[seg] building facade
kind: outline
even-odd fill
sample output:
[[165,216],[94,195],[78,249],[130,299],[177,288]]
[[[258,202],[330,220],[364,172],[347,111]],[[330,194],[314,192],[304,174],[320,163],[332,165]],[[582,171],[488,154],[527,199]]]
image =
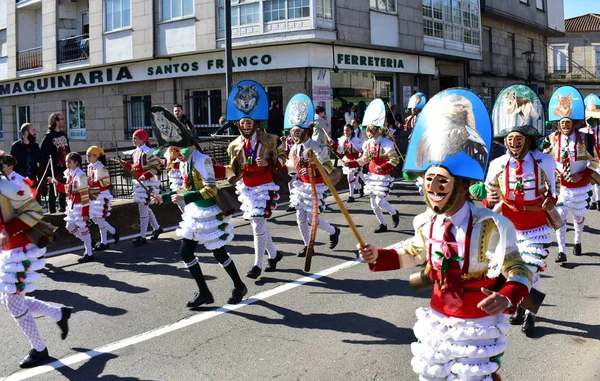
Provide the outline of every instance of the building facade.
[[[42,132],[51,111],[62,111],[67,119],[72,148],[81,151],[93,143],[109,149],[115,146],[130,146],[131,133],[137,128],[150,128],[148,108],[155,104],[169,108],[180,102],[200,134],[205,135],[215,130],[226,103],[224,52],[224,0],[0,0],[0,125],[3,139],[0,148],[6,149],[17,136],[18,127],[25,122],[33,122]],[[471,87],[485,97],[506,85],[523,80],[523,52],[529,50],[528,39],[534,39],[536,80],[542,78],[546,35],[552,32],[553,9],[562,8],[562,0],[542,0],[544,11],[527,4],[535,18],[531,25],[497,20],[497,13],[508,11],[513,15],[523,15],[523,11],[509,7],[490,14],[491,6],[479,0],[232,0],[233,80],[254,79],[265,87],[270,98],[285,106],[294,93],[303,92],[311,95],[315,103],[324,105],[336,122],[349,102],[355,103],[359,117],[371,99],[379,97],[402,110],[415,90],[431,96],[443,89],[456,86]],[[512,32],[514,42],[511,49],[506,46]],[[517,5],[525,0],[509,0]]]
[[565,20],[566,36],[558,38],[549,38],[547,52],[548,59],[547,76],[549,86],[553,89],[567,84],[577,87],[584,97],[591,93],[600,94],[600,14],[588,14]]

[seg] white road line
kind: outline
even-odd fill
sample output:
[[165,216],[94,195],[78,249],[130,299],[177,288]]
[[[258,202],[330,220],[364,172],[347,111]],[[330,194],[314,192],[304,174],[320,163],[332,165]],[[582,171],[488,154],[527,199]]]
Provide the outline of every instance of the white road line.
[[177,322],[125,339],[82,353],[75,354],[56,361],[50,364],[19,372],[1,379],[7,381],[14,381],[23,380],[50,372],[57,369],[75,364],[103,354],[111,353],[124,348],[164,335],[218,316],[225,313],[236,310],[281,293],[349,268],[361,262],[361,260],[357,259],[352,261],[348,261],[314,274],[287,283],[270,290],[264,291],[245,300],[236,305],[227,305],[212,311],[203,312]]

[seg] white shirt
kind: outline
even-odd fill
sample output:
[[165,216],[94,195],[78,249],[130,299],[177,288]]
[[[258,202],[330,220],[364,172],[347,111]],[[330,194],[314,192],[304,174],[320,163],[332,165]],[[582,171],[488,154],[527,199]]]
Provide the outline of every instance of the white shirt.
[[[450,219],[453,225],[451,231],[454,235],[457,243],[458,255],[464,258],[465,249],[464,244],[469,221],[470,214],[469,203],[465,202],[463,206],[457,212],[450,216],[442,215],[437,215],[433,224],[433,231],[428,243],[431,245],[431,254],[437,251],[442,252],[443,248],[443,238],[445,230],[444,223],[445,219]],[[441,268],[441,258],[438,262],[439,266],[435,266],[436,261],[436,257],[432,255],[432,262],[436,269]],[[459,264],[462,270],[464,260],[460,260]]]

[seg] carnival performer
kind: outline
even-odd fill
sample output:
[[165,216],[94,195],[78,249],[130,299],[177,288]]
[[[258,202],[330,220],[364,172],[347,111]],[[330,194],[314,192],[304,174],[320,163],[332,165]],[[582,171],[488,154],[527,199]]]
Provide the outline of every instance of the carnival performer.
[[[289,157],[290,150],[294,143],[294,141],[288,129],[284,128],[283,131],[283,136],[279,138],[281,142],[279,148],[279,150],[284,154],[286,162]],[[294,173],[289,174],[291,178],[287,185],[290,195],[293,188],[293,182],[297,180],[296,174]],[[293,206],[289,206],[284,210],[287,212],[295,212],[296,210]]]
[[[325,169],[329,174],[334,169],[331,161],[329,151],[327,147],[315,140],[311,139],[313,123],[314,107],[309,97],[304,94],[296,94],[289,102],[286,108],[284,124],[286,128],[290,130],[295,143],[292,147],[286,165],[289,173],[297,173],[297,179],[294,183],[290,196],[290,205],[296,208],[297,223],[305,246],[296,256],[301,257],[306,257],[310,236],[310,226],[313,210],[313,201],[309,171],[313,171],[319,208],[319,213],[324,210],[326,193],[328,189],[321,175],[311,164],[311,151],[322,164]],[[330,238],[329,248],[332,249],[336,247],[339,241],[340,229],[329,224],[323,217],[318,217],[318,227],[328,233]]]
[[[533,275],[533,288],[540,290],[540,273],[546,269],[546,259],[549,254],[548,248],[553,240],[554,228],[548,224],[548,213],[553,211],[556,199],[555,172],[556,163],[551,156],[543,153],[537,149],[537,139],[544,136],[544,111],[540,99],[527,85],[512,85],[503,90],[496,101],[492,115],[494,130],[494,139],[503,143],[507,149],[507,153],[491,162],[486,176],[487,206],[509,219],[515,226],[517,233],[517,245],[524,261]],[[530,338],[533,334],[535,327],[535,313],[519,306],[508,322],[514,325],[522,325],[521,331]],[[510,107],[511,101],[520,98],[529,108],[530,112],[521,114],[516,108]]]
[[116,244],[118,244],[120,239],[120,233],[119,228],[114,227],[105,220],[111,213],[111,204],[113,197],[110,192],[109,188],[111,183],[110,176],[107,167],[107,159],[104,150],[97,146],[90,146],[86,153],[88,164],[88,176],[89,186],[90,206],[89,215],[91,220],[99,227],[101,239],[101,242],[94,247],[94,250],[101,251],[109,249],[108,238],[108,232],[112,235]]
[[410,115],[405,119],[405,124],[399,127],[410,134],[413,130],[415,126],[420,113],[424,107],[427,101],[425,94],[421,92],[416,92],[418,93],[413,94],[409,100],[407,107],[408,111],[410,111]]
[[[484,178],[492,135],[489,116],[483,103],[476,94],[466,89],[449,89],[435,95],[425,107],[415,128],[408,150],[404,170],[424,176],[425,198],[428,209],[414,219],[415,234],[413,238],[399,243],[390,249],[378,249],[371,245],[358,249],[361,258],[368,263],[371,271],[383,271],[409,267],[425,262],[426,266],[421,279],[432,282],[433,291],[429,307],[421,307],[416,310],[417,320],[413,330],[418,341],[411,344],[413,370],[422,380],[499,380],[498,372],[503,354],[507,347],[506,337],[508,330],[506,313],[512,312],[529,292],[532,274],[519,254],[514,227],[510,221],[488,209],[475,206],[469,199],[469,184]],[[503,275],[507,281],[501,286],[497,279]],[[467,124],[455,118],[466,118]]]
[[21,368],[30,368],[49,358],[48,350],[39,332],[34,316],[45,316],[50,318],[58,324],[63,341],[67,336],[69,331],[68,321],[72,312],[70,308],[53,306],[26,294],[35,291],[36,283],[40,278],[38,271],[44,268],[46,249],[38,247],[36,242],[28,232],[42,220],[42,209],[32,196],[31,190],[27,184],[14,182],[0,178],[0,212],[2,216],[0,223],[2,230],[0,238],[2,242],[2,254],[0,258],[0,266],[2,273],[0,279],[0,299],[7,308],[30,343],[31,349],[28,354],[19,364]]
[[386,112],[384,102],[380,99],[375,99],[368,105],[362,124],[366,125],[367,141],[363,144],[362,153],[357,160],[343,162],[344,167],[352,168],[358,168],[368,163],[369,168],[363,192],[370,197],[371,206],[379,223],[374,232],[380,233],[388,230],[383,211],[388,212],[392,217],[394,229],[399,225],[399,213],[387,200],[393,185],[394,178],[391,174],[399,162],[399,156],[394,144],[390,139],[386,138],[385,122]]
[[[180,170],[180,163],[181,163],[177,157],[178,153],[178,150],[172,150],[169,146],[164,153],[164,167],[169,168],[168,176],[169,180],[169,187],[172,191],[176,191],[183,186],[183,177]],[[185,202],[181,202],[176,204],[183,214],[185,207]]]
[[554,92],[549,103],[549,121],[558,121],[558,130],[548,136],[543,144],[547,151],[555,159],[560,181],[560,191],[557,204],[557,209],[566,224],[556,231],[559,254],[554,262],[561,263],[567,261],[566,250],[566,235],[567,227],[566,223],[569,211],[573,214],[574,242],[573,255],[582,255],[581,237],[584,226],[584,217],[588,207],[592,188],[589,181],[595,180],[592,176],[598,168],[599,164],[598,155],[595,148],[593,135],[581,133],[579,130],[584,119],[584,110],[583,99],[578,90],[570,86],[562,86]]
[[[364,141],[354,135],[354,131],[351,124],[347,124],[344,128],[344,136],[338,138],[338,144],[337,149],[338,153],[343,154],[343,161],[352,161],[357,160],[360,155]],[[355,190],[358,190],[360,195],[362,190],[362,186],[359,181],[359,172],[363,172],[361,167],[351,168],[345,166],[342,168],[343,174],[347,174],[347,179],[349,187],[349,196],[347,200],[348,203],[355,202],[354,196]]]
[[134,178],[132,181],[134,187],[133,200],[137,203],[140,217],[140,235],[133,240],[133,246],[141,246],[147,243],[146,238],[147,230],[150,223],[153,228],[151,240],[157,240],[163,231],[149,205],[153,202],[151,195],[159,193],[160,182],[157,176],[161,168],[159,159],[153,153],[149,145],[149,136],[145,129],[138,129],[133,134],[132,140],[136,148],[132,155],[133,157],[133,164],[120,159],[121,164],[127,171],[131,172]]
[[[582,132],[593,135],[597,154],[600,156],[600,98],[595,94],[590,94],[584,98],[585,110],[586,126],[579,131]],[[589,208],[591,210],[600,210],[600,185],[593,182],[592,187],[593,192],[592,197],[592,201]],[[600,167],[596,171],[596,173],[600,174]]]
[[214,168],[211,158],[197,150],[193,143],[193,137],[181,123],[172,118],[167,117],[164,109],[153,106],[151,110],[153,117],[153,126],[160,145],[168,147],[169,155],[180,162],[180,168],[183,179],[182,187],[161,195],[157,195],[153,197],[158,204],[181,203],[185,204],[182,220],[176,234],[182,238],[180,254],[184,262],[197,284],[198,291],[191,300],[187,302],[186,306],[192,308],[207,304],[211,304],[215,301],[207,285],[198,261],[194,253],[199,242],[214,254],[213,255],[232,279],[234,287],[228,304],[238,304],[248,291],[245,285],[241,280],[233,260],[224,248],[233,238],[233,224],[230,223],[231,215],[225,215],[216,202],[217,188]]
[[[17,159],[12,155],[5,154],[0,150],[0,162],[2,165],[2,172],[6,179],[17,184],[19,187],[24,184],[28,187],[32,189],[34,185],[34,181],[28,178],[22,176],[18,173],[13,170],[17,164]],[[37,195],[33,189],[32,191],[32,195],[35,199]]]
[[277,168],[281,168],[285,162],[284,154],[278,150],[278,136],[266,133],[260,126],[260,122],[268,120],[268,99],[264,89],[258,82],[246,80],[235,85],[229,96],[227,104],[227,119],[231,122],[237,122],[239,130],[241,135],[229,144],[228,152],[231,162],[227,169],[230,182],[236,181],[236,191],[242,204],[243,217],[251,223],[254,239],[255,259],[253,267],[247,272],[246,276],[252,279],[258,278],[262,272],[264,254],[268,253],[268,264],[264,271],[275,271],[277,264],[283,257],[274,246],[272,236],[265,220],[271,217],[277,205],[279,186],[275,184],[272,172]]
[[82,257],[78,259],[78,263],[86,263],[94,260],[92,239],[88,228],[89,212],[89,193],[88,178],[81,168],[82,162],[81,156],[75,152],[71,152],[66,156],[67,166],[67,170],[63,173],[67,183],[62,183],[53,177],[48,177],[48,182],[54,184],[58,192],[66,194],[68,198],[65,218],[67,231],[82,241],[85,249]]

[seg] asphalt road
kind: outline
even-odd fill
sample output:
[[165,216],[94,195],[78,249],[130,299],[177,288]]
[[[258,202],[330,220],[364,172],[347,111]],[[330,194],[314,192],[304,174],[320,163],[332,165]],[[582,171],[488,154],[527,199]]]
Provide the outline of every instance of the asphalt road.
[[[76,264],[77,255],[68,254],[50,258],[34,296],[47,302],[74,307],[69,338],[61,342],[56,324],[45,317],[36,320],[55,362],[22,372],[17,365],[29,348],[26,340],[6,310],[0,313],[1,346],[0,375],[8,380],[237,380],[416,380],[410,366],[415,308],[428,305],[428,293],[414,293],[406,281],[414,269],[371,274],[365,265],[355,260],[355,239],[334,204],[334,212],[324,213],[325,218],[343,230],[337,249],[329,250],[327,233],[319,232],[311,274],[303,273],[303,260],[295,256],[302,246],[293,213],[278,211],[269,223],[276,245],[285,255],[276,272],[266,273],[256,281],[247,280],[249,299],[239,305],[221,308],[229,296],[232,285],[227,275],[206,250],[198,248],[202,269],[215,298],[215,304],[192,312],[184,305],[195,291],[195,284],[176,253],[179,243],[173,231],[139,249],[133,248],[130,240],[111,246],[111,250],[96,255],[96,263]],[[547,297],[539,315],[535,339],[528,339],[514,326],[509,333],[509,347],[503,359],[501,374],[505,380],[571,380],[590,381],[600,379],[600,344],[598,280],[600,212],[591,210],[586,217],[582,258],[568,255],[570,261],[560,267],[552,261],[557,253],[554,246],[542,285]],[[412,217],[425,208],[413,185],[399,181],[395,186],[391,201],[401,213],[400,227],[381,234],[372,233],[377,224],[366,197],[348,206],[366,241],[383,247],[412,236]],[[235,241],[228,249],[242,275],[253,265],[253,245],[250,225],[236,217]],[[572,229],[566,237],[572,241]]]

